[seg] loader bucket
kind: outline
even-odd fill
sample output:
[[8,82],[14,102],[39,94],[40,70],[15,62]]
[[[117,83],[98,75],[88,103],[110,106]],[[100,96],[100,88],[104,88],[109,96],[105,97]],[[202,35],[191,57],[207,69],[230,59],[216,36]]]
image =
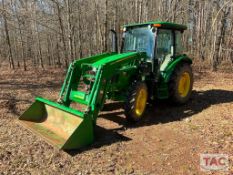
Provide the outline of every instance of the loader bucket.
[[86,116],[81,112],[50,101],[42,98],[36,98],[36,100],[19,118],[20,123],[27,128],[36,134],[37,134],[44,138],[48,143],[61,149],[68,150],[80,148],[87,145],[92,143],[94,138],[93,133],[93,124],[92,120],[90,116]]

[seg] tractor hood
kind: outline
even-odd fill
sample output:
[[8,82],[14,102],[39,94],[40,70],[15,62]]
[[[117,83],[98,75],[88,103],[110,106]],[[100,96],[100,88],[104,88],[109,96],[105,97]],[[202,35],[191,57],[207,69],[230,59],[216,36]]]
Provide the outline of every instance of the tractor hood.
[[137,58],[146,58],[146,53],[142,52],[143,53],[135,52],[126,52],[128,53],[113,54],[105,57],[101,59],[96,61],[97,62],[92,63],[93,68],[94,67],[97,67],[103,65],[105,65],[111,63],[116,62],[130,58],[134,57]]

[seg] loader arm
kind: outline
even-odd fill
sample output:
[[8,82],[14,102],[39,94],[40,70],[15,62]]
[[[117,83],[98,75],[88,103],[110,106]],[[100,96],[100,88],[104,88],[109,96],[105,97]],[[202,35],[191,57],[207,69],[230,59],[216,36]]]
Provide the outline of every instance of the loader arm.
[[[120,82],[113,82],[114,77],[121,74],[130,74],[129,77],[130,78],[137,72],[142,59],[146,59],[146,55],[144,53],[140,53],[132,52],[134,53],[116,54],[105,54],[94,57],[89,58],[76,61],[72,63],[69,68],[59,96],[62,100],[63,105],[68,107],[73,102],[79,103],[86,106],[85,111],[80,111],[91,117],[95,124],[99,112],[105,101],[107,94],[111,94],[114,89],[120,89],[114,86],[125,86]],[[126,88],[128,86],[125,84]],[[143,76],[143,74],[140,75]]]
[[[33,132],[41,136],[49,143],[61,149],[76,149],[87,145],[93,142],[94,138],[94,127],[99,113],[107,97],[120,96],[120,94],[126,90],[131,80],[137,76],[143,76],[143,73],[140,73],[140,64],[146,60],[146,53],[129,52],[131,53],[125,53],[119,54],[113,53],[107,54],[103,54],[75,61],[70,64],[63,84],[59,96],[59,103],[54,102],[41,98],[36,98],[36,100],[19,118],[21,124],[28,128]],[[82,106],[81,109],[76,109],[71,106],[72,102]]]

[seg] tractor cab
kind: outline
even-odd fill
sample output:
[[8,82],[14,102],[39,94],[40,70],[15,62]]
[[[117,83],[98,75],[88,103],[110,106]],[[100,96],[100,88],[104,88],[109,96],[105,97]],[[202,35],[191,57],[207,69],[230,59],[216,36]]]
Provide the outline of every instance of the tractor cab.
[[182,54],[182,45],[181,38],[183,31],[187,29],[187,27],[183,25],[166,22],[148,22],[148,23],[128,25],[124,26],[123,40],[121,52],[145,52],[148,58],[148,62],[152,63],[157,71],[158,66],[160,71],[164,71],[169,62],[174,58]]

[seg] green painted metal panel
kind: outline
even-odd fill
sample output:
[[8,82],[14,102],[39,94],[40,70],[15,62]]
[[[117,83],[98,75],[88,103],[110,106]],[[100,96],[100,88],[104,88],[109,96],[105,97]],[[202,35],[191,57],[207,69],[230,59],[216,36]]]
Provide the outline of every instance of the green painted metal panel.
[[102,59],[93,63],[92,65],[95,67],[109,63],[119,61],[117,60],[127,59],[129,57],[136,56],[137,54],[137,52],[130,52],[128,53],[124,53],[110,56]]
[[161,74],[164,80],[164,82],[168,82],[169,81],[171,76],[173,72],[173,71],[178,64],[182,62],[186,62],[190,64],[192,64],[192,60],[191,59],[186,56],[188,55],[181,55],[175,58],[174,59],[172,62],[170,62],[163,72]]
[[79,60],[74,61],[74,65],[77,66],[79,66],[83,63],[88,63],[90,64],[98,61],[99,60],[100,60],[113,55],[117,55],[118,54],[113,52],[111,53],[105,53],[96,55],[89,57],[83,58]]
[[160,99],[165,99],[169,97],[169,91],[168,84],[172,74],[177,65],[182,62],[186,62],[190,64],[192,64],[192,60],[185,55],[182,55],[175,57],[172,61],[168,62],[163,71],[160,72],[160,79],[157,92],[157,97]]
[[85,117],[83,121],[78,127],[76,131],[74,132],[73,133],[62,147],[61,149],[70,150],[84,147],[85,146],[90,145],[94,140],[94,124],[92,119],[90,118],[92,117]]

